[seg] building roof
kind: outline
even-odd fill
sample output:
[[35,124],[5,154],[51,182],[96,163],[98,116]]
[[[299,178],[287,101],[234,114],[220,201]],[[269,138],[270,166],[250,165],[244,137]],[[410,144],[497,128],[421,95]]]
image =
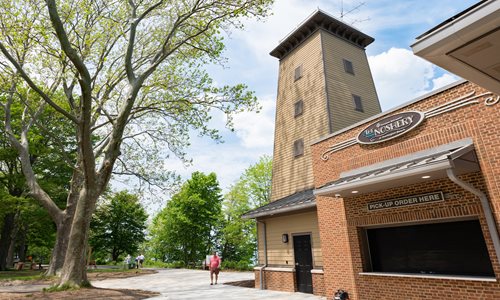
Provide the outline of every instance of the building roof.
[[359,47],[364,48],[375,40],[374,39],[351,26],[319,9],[303,22],[293,31],[285,37],[275,49],[270,52],[270,55],[280,59],[284,57],[298,46],[318,29],[322,29],[338,37]]
[[330,195],[344,197],[350,197],[362,194],[390,188],[412,184],[445,177],[446,175],[446,169],[456,168],[459,174],[478,170],[477,158],[474,153],[473,143],[471,139],[465,139],[448,144],[418,152],[365,167],[341,173],[339,179],[324,185],[314,191],[314,195]]
[[309,189],[299,192],[298,192],[267,204],[244,214],[242,217],[248,219],[272,215],[305,209],[315,207],[316,205],[315,197],[313,194],[313,189]]
[[471,81],[495,93],[500,94],[500,46],[500,0],[483,0],[445,21],[416,38],[415,43],[411,46],[415,54],[445,69]]

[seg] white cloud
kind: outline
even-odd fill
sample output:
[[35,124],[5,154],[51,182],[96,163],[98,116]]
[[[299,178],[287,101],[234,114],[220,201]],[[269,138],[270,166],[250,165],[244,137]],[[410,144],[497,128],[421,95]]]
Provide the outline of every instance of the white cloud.
[[433,89],[437,89],[452,83],[460,79],[461,78],[453,74],[447,73],[446,73],[441,76],[433,79],[432,81],[433,85]]
[[368,58],[383,111],[414,98],[425,90],[429,88],[430,81],[433,77],[434,73],[432,64],[417,57],[409,50],[397,48],[392,48],[385,52]]
[[271,96],[261,98],[260,104],[262,105],[262,109],[260,113],[250,112],[246,112],[236,115],[234,119],[236,135],[241,139],[241,144],[247,148],[265,148],[272,149],[274,136],[274,124],[275,102]]
[[434,79],[436,66],[414,55],[410,50],[398,48],[391,48],[387,51],[373,56],[368,57],[382,109],[386,110],[393,107],[413,99],[436,88],[452,82],[456,77],[446,73],[438,78]]

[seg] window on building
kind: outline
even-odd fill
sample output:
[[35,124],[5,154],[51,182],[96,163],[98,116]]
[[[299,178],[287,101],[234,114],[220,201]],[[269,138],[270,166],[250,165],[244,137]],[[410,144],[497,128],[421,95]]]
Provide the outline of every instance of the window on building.
[[294,80],[297,81],[299,79],[303,76],[303,69],[302,65],[299,65],[299,66],[295,68],[294,76]]
[[353,97],[354,105],[356,111],[362,112],[364,111],[363,109],[362,100],[360,96],[356,95],[353,94],[352,97]]
[[381,272],[454,275],[485,276],[495,277],[480,224],[477,220],[440,223],[371,229],[366,229],[366,237],[368,248],[364,253],[369,253],[369,263],[365,265],[366,271]]
[[352,62],[348,60],[344,59],[343,60],[344,68],[345,72],[350,74],[354,75],[354,71]]
[[294,116],[296,117],[302,115],[303,111],[303,102],[304,101],[300,100],[296,102],[295,101],[294,108]]
[[300,156],[304,154],[304,144],[303,139],[299,139],[294,142],[294,147],[293,149],[294,153],[294,157],[296,157]]

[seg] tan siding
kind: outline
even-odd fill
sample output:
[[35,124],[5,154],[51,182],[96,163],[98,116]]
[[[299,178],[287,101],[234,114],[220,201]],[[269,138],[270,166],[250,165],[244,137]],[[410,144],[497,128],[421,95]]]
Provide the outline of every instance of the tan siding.
[[[322,36],[324,51],[326,76],[332,127],[333,132],[339,130],[380,112],[380,106],[364,49],[360,48],[326,32],[322,30]],[[355,111],[352,94],[361,96],[364,112]],[[353,63],[354,75],[345,72],[344,67],[343,59],[347,59]]]
[[[294,266],[293,235],[302,233],[307,234],[311,234],[311,239],[314,268],[323,266],[323,264],[316,211],[280,217],[271,218],[265,220],[267,229],[268,265]],[[264,245],[263,234],[263,225],[259,223],[259,264],[265,264],[263,249]],[[289,234],[289,243],[282,243],[281,238],[284,233]]]
[[[276,200],[299,191],[312,187],[313,183],[311,157],[309,144],[314,140],[328,133],[329,126],[326,105],[326,96],[324,82],[320,34],[318,32],[280,61],[275,132],[272,189],[272,200]],[[304,138],[304,155],[295,158],[293,154],[293,143],[300,138]],[[303,114],[297,117],[294,116],[294,103],[299,100],[303,100]],[[294,81],[294,71],[300,64],[303,69],[303,76],[298,80]]]

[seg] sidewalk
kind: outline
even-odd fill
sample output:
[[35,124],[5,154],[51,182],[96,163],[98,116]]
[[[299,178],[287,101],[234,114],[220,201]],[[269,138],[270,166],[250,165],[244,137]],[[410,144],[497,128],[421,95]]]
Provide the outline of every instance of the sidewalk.
[[159,273],[122,279],[114,279],[91,282],[95,287],[121,289],[138,289],[162,293],[161,295],[150,299],[167,299],[171,300],[184,299],[198,299],[239,300],[261,299],[290,300],[299,300],[303,299],[316,300],[323,300],[327,298],[315,296],[310,294],[281,292],[251,288],[238,287],[224,284],[226,282],[248,280],[254,279],[254,274],[251,272],[221,272],[219,276],[219,283],[216,285],[210,285],[210,279],[208,271],[179,269],[161,269]]

